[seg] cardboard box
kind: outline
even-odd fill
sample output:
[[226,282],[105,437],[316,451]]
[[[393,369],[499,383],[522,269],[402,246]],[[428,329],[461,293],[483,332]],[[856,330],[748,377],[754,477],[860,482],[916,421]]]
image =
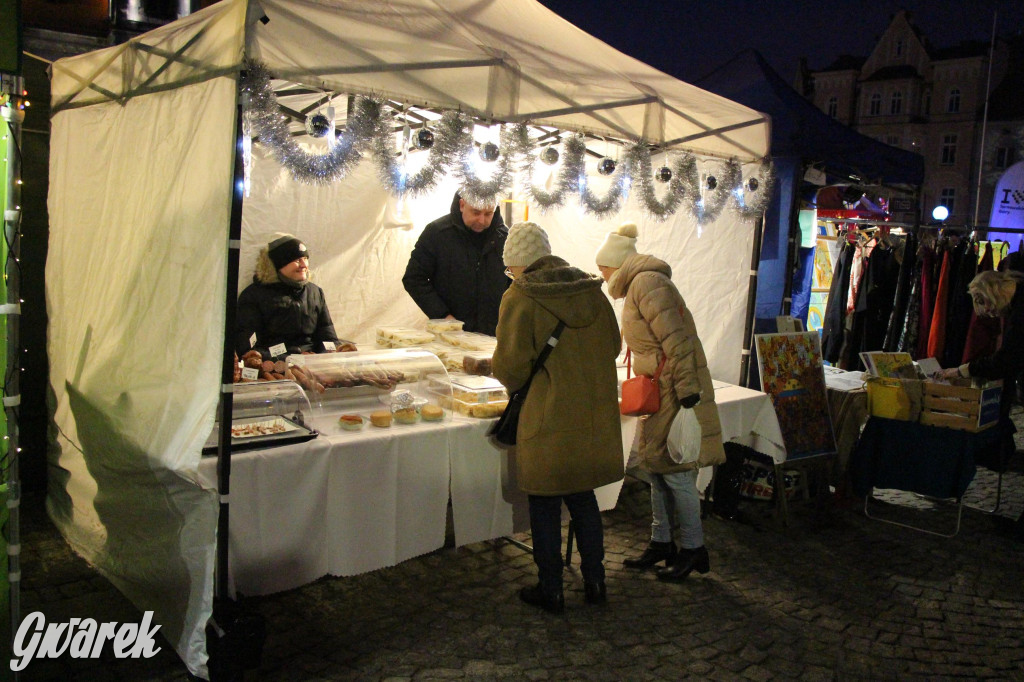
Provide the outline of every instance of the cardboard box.
[[995,425],[999,418],[1002,381],[992,381],[976,386],[947,384],[932,382],[924,382],[924,395],[920,423],[928,425],[977,432]]

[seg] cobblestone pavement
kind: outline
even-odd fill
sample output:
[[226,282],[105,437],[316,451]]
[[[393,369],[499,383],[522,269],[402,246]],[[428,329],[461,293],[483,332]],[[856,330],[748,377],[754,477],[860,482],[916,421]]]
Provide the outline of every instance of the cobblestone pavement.
[[[245,674],[245,680],[684,680],[865,680],[1024,679],[1024,545],[1009,538],[997,520],[1016,517],[1024,507],[1024,466],[1017,460],[1003,481],[1002,504],[997,516],[966,509],[958,536],[946,539],[864,517],[860,503],[795,504],[788,527],[780,526],[767,503],[748,501],[741,504],[742,522],[709,517],[704,524],[712,571],[679,584],[662,584],[652,574],[623,569],[622,560],[643,550],[649,532],[649,503],[645,486],[628,481],[616,509],[605,514],[609,604],[604,608],[584,605],[577,557],[566,575],[566,614],[554,617],[520,603],[516,590],[536,581],[531,556],[504,540],[444,549],[390,568],[351,578],[326,578],[296,590],[249,601],[265,617],[268,633],[260,665]],[[39,609],[51,622],[76,617],[138,622],[141,614],[105,580],[72,553],[42,511],[42,499],[28,496],[23,503],[23,615]],[[20,678],[24,680],[188,680],[184,666],[162,638],[163,650],[151,660],[114,660],[108,651],[100,661],[62,659],[33,662]],[[903,493],[885,493],[871,513],[941,528],[951,528],[956,508]],[[980,469],[967,501],[993,505],[997,475]]]

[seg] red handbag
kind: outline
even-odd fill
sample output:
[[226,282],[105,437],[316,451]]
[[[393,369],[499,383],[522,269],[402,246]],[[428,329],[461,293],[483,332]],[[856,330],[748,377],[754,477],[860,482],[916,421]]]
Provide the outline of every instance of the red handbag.
[[627,377],[621,385],[620,413],[627,416],[642,416],[656,413],[660,407],[660,393],[658,381],[668,356],[663,358],[653,377],[638,374],[630,379],[631,367],[631,350],[627,348],[626,360],[627,364]]

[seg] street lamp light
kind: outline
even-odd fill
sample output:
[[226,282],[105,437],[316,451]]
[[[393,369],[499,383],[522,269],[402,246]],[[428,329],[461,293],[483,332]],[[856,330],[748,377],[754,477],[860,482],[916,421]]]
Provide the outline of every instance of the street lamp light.
[[935,221],[942,222],[946,220],[949,216],[949,211],[947,207],[943,205],[937,205],[933,210],[931,215]]

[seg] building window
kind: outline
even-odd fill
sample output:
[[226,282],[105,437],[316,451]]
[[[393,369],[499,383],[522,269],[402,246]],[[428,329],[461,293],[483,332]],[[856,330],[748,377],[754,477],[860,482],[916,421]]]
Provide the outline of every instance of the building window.
[[952,88],[949,92],[947,103],[947,113],[957,113],[960,111],[961,93],[959,88]]
[[904,43],[902,39],[900,39],[895,42],[895,46],[894,51],[896,57],[900,57],[903,53]]
[[929,91],[925,93],[924,103],[923,110],[924,115],[930,114],[931,96],[931,92]]
[[894,146],[900,146],[901,138],[897,135],[887,134],[884,141],[887,145]]
[[995,168],[1000,170],[1008,168],[1016,162],[1016,149],[1012,147],[997,147],[996,152],[994,166]]
[[876,93],[871,96],[870,103],[869,116],[876,116],[880,115],[881,107],[881,101],[882,99],[880,94]]
[[902,93],[899,91],[897,91],[892,94],[891,98],[890,107],[890,114],[895,115],[901,113],[902,109]]
[[833,96],[829,98],[827,105],[827,112],[828,116],[834,119],[837,118],[838,106],[837,97]]
[[945,206],[951,215],[955,212],[956,188],[942,188],[940,194],[939,204]]
[[956,163],[957,141],[957,134],[945,134],[943,138],[941,150],[941,158],[940,163],[943,165],[952,165]]

